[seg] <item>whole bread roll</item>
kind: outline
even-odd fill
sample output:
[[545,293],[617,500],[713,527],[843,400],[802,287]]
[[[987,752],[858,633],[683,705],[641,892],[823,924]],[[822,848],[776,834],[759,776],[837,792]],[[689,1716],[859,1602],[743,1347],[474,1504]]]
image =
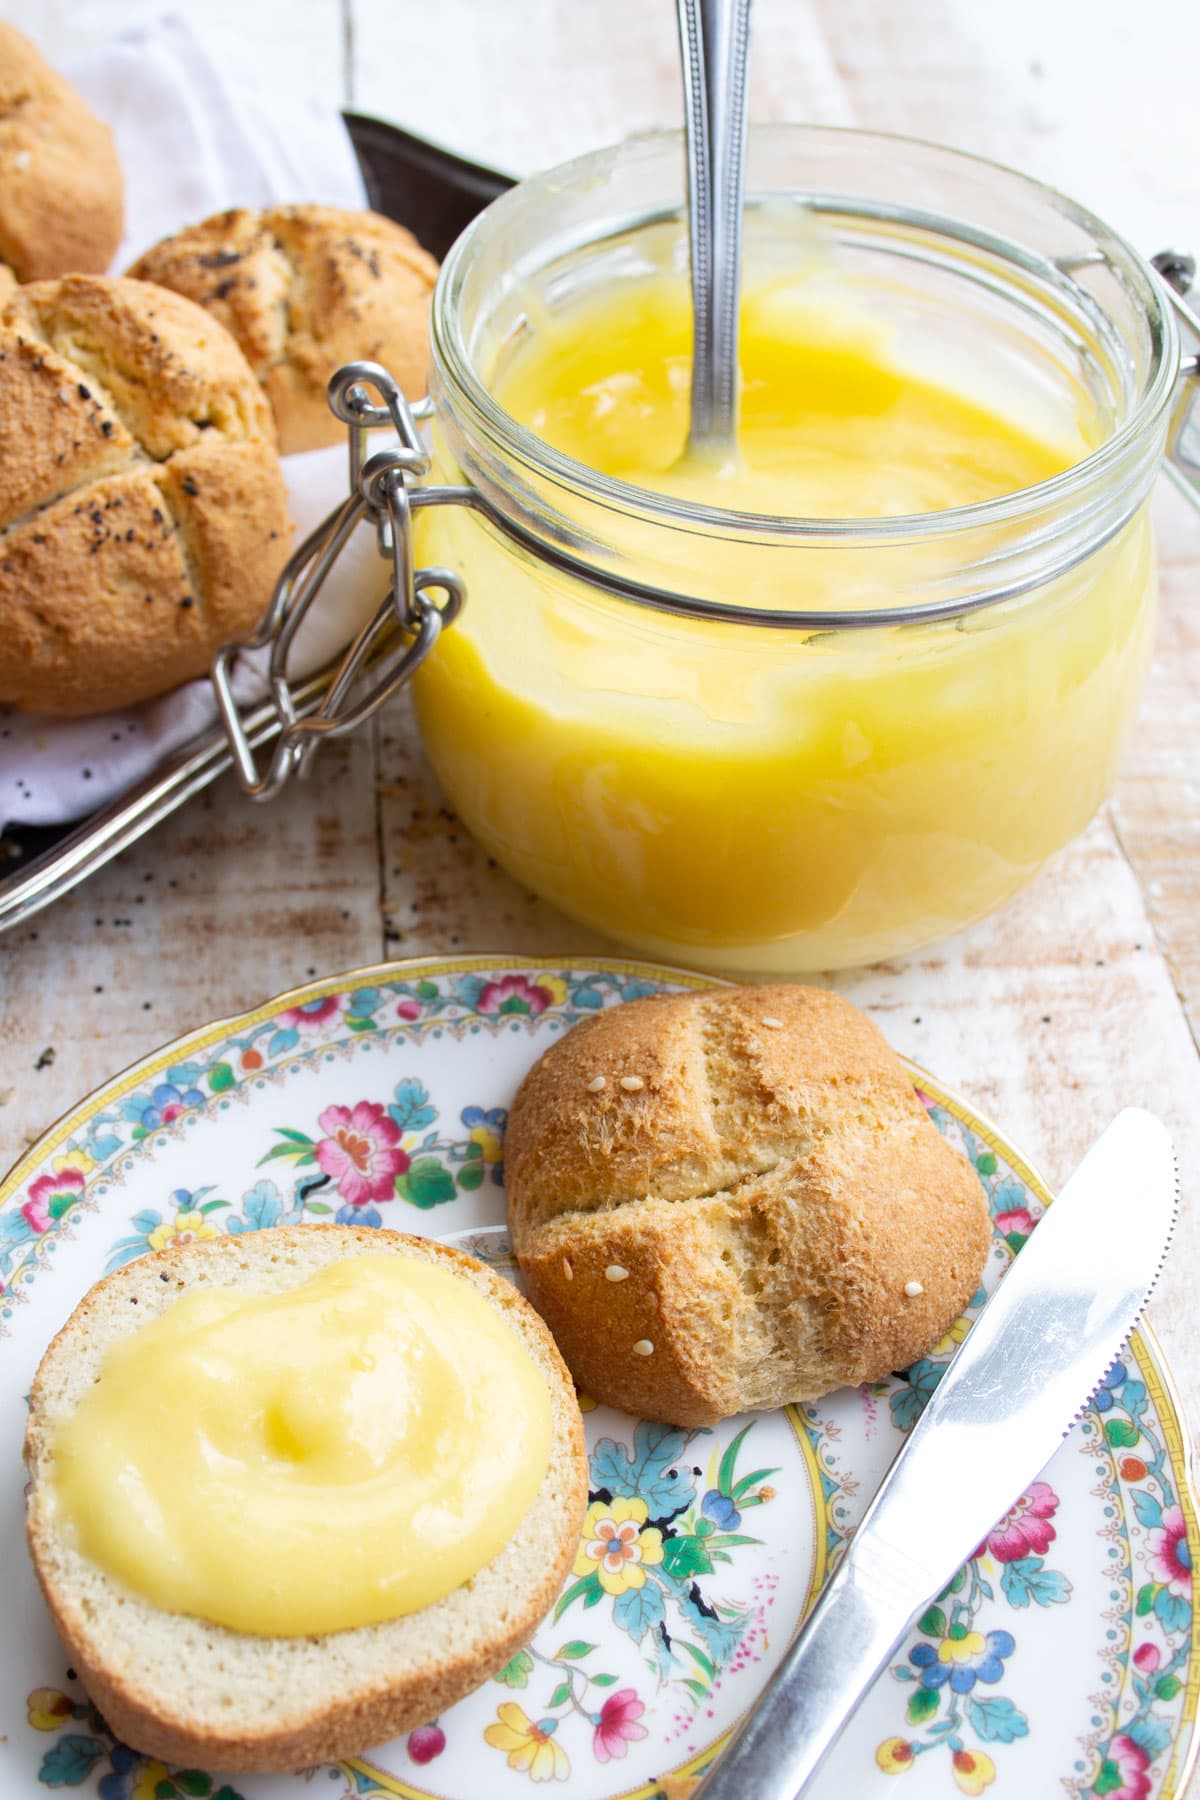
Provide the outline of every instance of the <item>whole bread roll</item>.
[[161,242],[135,262],[129,274],[170,287],[207,308],[235,336],[271,401],[284,454],[340,441],[345,432],[328,408],[325,388],[331,374],[346,361],[365,359],[383,362],[412,399],[425,391],[428,309],[439,266],[405,229],[379,214],[301,205],[222,212]]
[[205,672],[219,645],[246,633],[262,614],[291,543],[286,493],[268,405],[235,342],[210,316],[176,294],[131,280],[75,276],[17,288],[0,309],[0,702],[62,717],[101,712],[155,696]]
[[547,1321],[578,1384],[597,1399],[641,1415],[689,1426],[708,1425],[747,1408],[777,1407],[902,1370],[931,1349],[975,1292],[990,1241],[989,1214],[979,1177],[929,1120],[903,1067],[874,1025],[842,997],[812,988],[777,985],[642,999],[597,1014],[554,1045],[525,1077],[510,1114],[505,1151],[510,1230],[530,1297]]
[[[139,1258],[104,1278],[86,1295],[46,1352],[31,1389],[25,1452],[30,1477],[26,1531],[35,1570],[56,1626],[86,1690],[119,1740],[172,1764],[213,1766],[230,1771],[292,1770],[345,1758],[429,1721],[497,1672],[525,1645],[554,1601],[578,1548],[589,1488],[580,1408],[563,1363],[542,1321],[504,1276],[454,1248],[380,1228],[305,1225],[209,1239]],[[202,1284],[260,1293],[280,1292],[344,1257],[382,1252],[439,1263],[467,1282],[499,1309],[545,1377],[552,1403],[552,1456],[541,1489],[507,1545],[469,1581],[426,1607],[389,1622],[302,1637],[262,1637],[156,1607],[85,1558],[62,1527],[48,1496],[57,1425],[72,1414],[96,1378],[106,1348]]]
[[118,248],[123,230],[123,180],[111,132],[96,118],[73,87],[46,62],[31,42],[11,25],[0,20],[0,263],[7,263],[20,281],[34,281],[73,272],[102,273],[108,268]]

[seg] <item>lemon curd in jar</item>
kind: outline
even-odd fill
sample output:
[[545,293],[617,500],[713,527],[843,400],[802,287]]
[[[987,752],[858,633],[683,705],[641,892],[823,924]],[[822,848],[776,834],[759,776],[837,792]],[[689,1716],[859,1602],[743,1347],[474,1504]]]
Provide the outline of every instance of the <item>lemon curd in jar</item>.
[[[1064,547],[1044,521],[1032,529],[994,502],[1037,489],[1093,455],[1113,426],[1084,358],[1044,382],[991,320],[995,355],[969,336],[956,362],[937,312],[902,289],[811,269],[748,274],[741,328],[742,395],[738,455],[723,466],[686,456],[691,328],[685,273],[647,260],[631,275],[544,306],[526,296],[491,340],[480,378],[497,410],[557,456],[545,478],[536,455],[514,456],[513,507],[534,526],[525,545],[476,512],[439,507],[419,515],[419,560],[456,569],[469,601],[416,680],[419,725],[439,779],[468,827],[508,870],[577,920],[666,959],[740,973],[797,973],[883,958],[953,931],[1005,901],[1085,824],[1107,793],[1141,686],[1153,631],[1154,558],[1142,487],[1082,551]],[[481,466],[444,390],[434,423],[435,479],[480,481]],[[725,602],[720,618],[634,601],[601,585],[607,568],[633,574],[650,590]],[[562,527],[558,541],[602,578],[588,581],[530,548],[550,508]],[[966,563],[963,596],[1001,567],[1013,591],[992,604],[951,610]],[[771,614],[824,614],[820,629],[772,628]],[[855,627],[855,615],[883,608],[913,615]],[[920,616],[930,598],[949,616]]]

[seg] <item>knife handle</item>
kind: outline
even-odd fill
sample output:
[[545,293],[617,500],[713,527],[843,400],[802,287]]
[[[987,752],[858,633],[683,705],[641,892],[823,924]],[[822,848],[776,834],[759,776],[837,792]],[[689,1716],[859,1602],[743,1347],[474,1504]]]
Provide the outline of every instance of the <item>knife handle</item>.
[[[852,1554],[848,1554],[822,1595],[764,1695],[701,1784],[693,1800],[794,1800],[818,1769],[858,1703],[890,1657],[897,1644],[896,1611],[881,1602],[881,1594],[866,1590]],[[909,1615],[906,1607],[901,1622],[901,1634]]]

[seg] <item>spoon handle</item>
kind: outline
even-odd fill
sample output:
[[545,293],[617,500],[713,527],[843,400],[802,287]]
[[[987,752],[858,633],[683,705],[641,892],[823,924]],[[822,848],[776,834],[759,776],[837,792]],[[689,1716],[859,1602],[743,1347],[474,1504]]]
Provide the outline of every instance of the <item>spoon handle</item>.
[[694,324],[690,443],[732,446],[736,437],[738,397],[738,333],[746,123],[746,86],[751,0],[677,0],[684,83],[688,184],[689,237]]

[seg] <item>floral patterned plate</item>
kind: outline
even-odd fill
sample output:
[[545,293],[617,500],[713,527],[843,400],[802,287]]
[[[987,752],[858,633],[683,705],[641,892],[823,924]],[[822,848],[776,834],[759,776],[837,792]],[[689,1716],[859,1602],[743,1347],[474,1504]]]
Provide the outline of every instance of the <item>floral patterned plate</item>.
[[[163,1244],[316,1219],[347,1219],[446,1236],[468,1233],[500,1260],[504,1112],[527,1065],[581,1016],[640,994],[705,984],[699,977],[618,961],[558,968],[478,959],[388,965],[313,984],[244,1016],[193,1033],[117,1078],[57,1125],[0,1185],[0,1797],[62,1788],[113,1800],[311,1800],[366,1795],[438,1800],[510,1800],[556,1782],[575,1800],[683,1800],[726,1730],[754,1703],[977,1308],[1035,1225],[1049,1195],[1018,1155],[954,1096],[915,1068],[912,1077],[936,1124],[977,1169],[995,1218],[995,1241],[982,1286],[965,1318],[908,1374],[808,1406],[687,1433],[587,1404],[592,1496],[577,1559],[554,1611],[529,1647],[458,1708],[356,1761],[282,1777],[222,1777],[162,1766],[115,1742],[87,1701],[46,1618],[23,1548],[20,1448],[28,1387],[45,1344],[102,1272]],[[1152,1343],[1140,1332],[1056,1457],[916,1624],[848,1729],[812,1791],[828,1800],[905,1795],[1065,1794],[1079,1800],[1160,1800],[1181,1794],[1195,1754],[1200,1673],[1191,1592],[1197,1526],[1178,1411]]]

